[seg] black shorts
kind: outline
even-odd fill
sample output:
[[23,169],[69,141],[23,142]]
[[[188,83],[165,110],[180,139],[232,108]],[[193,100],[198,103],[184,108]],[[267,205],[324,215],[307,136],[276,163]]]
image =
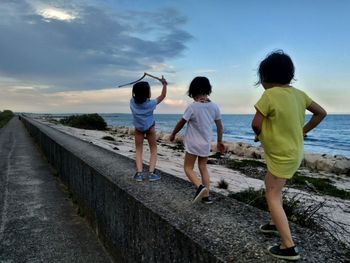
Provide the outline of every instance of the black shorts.
[[155,121],[147,130],[143,131],[141,131],[135,128],[135,130],[143,134],[147,134],[155,125]]

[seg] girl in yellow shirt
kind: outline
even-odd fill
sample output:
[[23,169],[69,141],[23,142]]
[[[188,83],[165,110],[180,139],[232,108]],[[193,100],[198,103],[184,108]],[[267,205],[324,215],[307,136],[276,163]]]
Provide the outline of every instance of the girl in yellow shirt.
[[[294,66],[290,57],[282,51],[277,51],[270,54],[261,62],[258,70],[259,82],[265,90],[262,96],[255,105],[256,113],[252,122],[252,127],[256,135],[256,140],[260,140],[264,149],[268,172],[265,177],[266,198],[270,212],[271,217],[271,221],[267,224],[260,226],[260,230],[265,233],[279,232],[281,239],[281,245],[268,248],[270,254],[279,258],[291,260],[298,260],[300,256],[294,243],[291,234],[287,218],[282,205],[282,190],[286,182],[286,179],[290,179],[298,169],[303,158],[303,137],[320,123],[327,113],[322,107],[312,100],[302,91],[301,91],[289,85],[294,77]],[[313,113],[312,117],[304,126],[305,113],[305,109]]]

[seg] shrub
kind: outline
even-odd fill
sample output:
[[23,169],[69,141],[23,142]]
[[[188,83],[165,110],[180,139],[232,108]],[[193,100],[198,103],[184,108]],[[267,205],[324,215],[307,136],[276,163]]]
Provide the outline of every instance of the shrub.
[[101,116],[96,113],[94,114],[90,114],[76,115],[68,116],[60,120],[61,124],[69,126],[82,129],[95,130],[106,130],[107,126],[106,122],[104,120]]
[[6,125],[6,124],[14,115],[12,111],[8,110],[4,110],[3,112],[0,112],[0,128],[1,128]]
[[220,189],[228,189],[228,183],[223,179],[221,179],[218,183],[217,187]]

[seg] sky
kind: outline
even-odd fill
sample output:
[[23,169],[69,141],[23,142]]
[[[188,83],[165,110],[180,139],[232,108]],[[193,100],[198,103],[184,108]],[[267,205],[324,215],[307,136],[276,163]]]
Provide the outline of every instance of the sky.
[[[122,84],[137,80],[146,72],[166,79],[169,83],[167,98],[156,108],[156,113],[182,113],[191,100],[186,94],[190,81],[197,76],[207,76],[212,86],[211,99],[219,105],[222,113],[231,114],[255,113],[254,105],[263,92],[263,87],[256,86],[258,65],[270,52],[280,49],[291,56],[296,68],[295,77],[292,85],[304,91],[330,113],[350,113],[350,89],[346,87],[350,69],[350,1],[346,0],[296,0],[292,1],[282,0],[224,0],[218,1],[208,0],[29,0],[0,0],[0,110],[8,109],[17,112],[52,113],[128,113],[132,86],[117,88]],[[161,84],[152,78],[145,78],[151,85],[153,98],[161,93]]]

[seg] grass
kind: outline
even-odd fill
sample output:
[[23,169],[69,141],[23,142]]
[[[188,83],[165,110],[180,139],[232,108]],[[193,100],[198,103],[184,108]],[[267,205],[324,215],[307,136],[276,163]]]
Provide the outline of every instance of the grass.
[[0,112],[0,128],[4,127],[8,122],[14,115],[12,111],[8,110],[3,110],[5,111]]
[[219,153],[221,152],[216,152],[216,153],[209,156],[208,158],[221,159],[223,158],[223,154]]
[[176,142],[175,145],[161,144],[161,146],[164,146],[169,148],[170,149],[177,151],[179,151],[183,152],[185,148],[184,147],[184,146],[182,142]]
[[331,184],[333,182],[329,179],[325,178],[315,178],[306,176],[302,176],[297,173],[288,181],[288,185],[303,187],[310,187],[310,185],[318,192],[327,195],[337,197],[343,199],[350,199],[350,192],[345,190],[340,189],[335,186]]
[[[283,194],[283,207],[285,211],[287,218],[291,221],[301,226],[310,228],[314,226],[316,220],[314,217],[316,212],[319,208],[319,206],[313,204],[311,205],[304,205],[300,200],[301,196],[298,194],[296,194],[290,198],[286,198]],[[268,207],[265,196],[265,190],[263,189],[256,190],[253,188],[248,188],[247,190],[240,192],[231,194],[228,196],[239,201],[255,207],[268,212]]]
[[[292,178],[287,181],[287,185],[299,189],[311,188],[311,189],[320,194],[327,195],[344,199],[350,199],[350,192],[342,189],[340,189],[333,185],[331,180],[327,178],[318,178],[306,176],[302,176],[297,171]],[[248,173],[254,174],[258,174],[258,170],[255,168],[264,168],[266,171],[267,167],[266,164],[260,161],[247,159],[245,160],[227,160],[226,166],[231,169],[243,171],[247,176],[253,176]],[[255,169],[255,172],[246,170],[246,168],[250,168]]]
[[256,190],[255,189],[250,187],[247,190],[231,194],[228,196],[239,201],[253,206],[265,211],[267,211],[267,205],[265,197],[265,193],[264,189]]
[[231,169],[241,169],[245,167],[259,167],[266,168],[266,164],[260,161],[254,160],[245,159],[241,160],[228,160],[226,164],[227,167]]

